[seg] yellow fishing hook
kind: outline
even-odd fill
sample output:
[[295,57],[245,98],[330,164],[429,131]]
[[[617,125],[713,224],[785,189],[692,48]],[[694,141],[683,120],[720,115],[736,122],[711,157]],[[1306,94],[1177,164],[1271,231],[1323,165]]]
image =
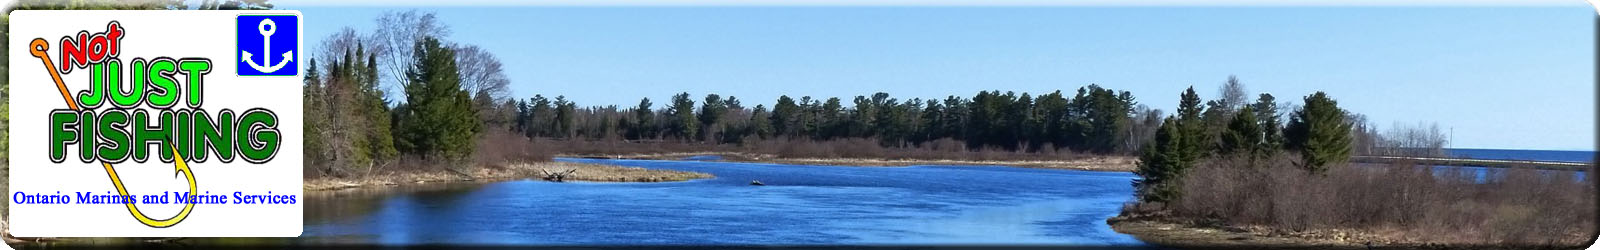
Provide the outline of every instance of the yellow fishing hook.
[[[31,53],[33,57],[40,58],[60,92],[64,100],[72,110],[78,111],[80,108],[71,96],[70,92],[63,82],[59,73],[53,68],[53,64],[48,55],[48,42],[41,38],[36,38],[30,42]],[[182,221],[189,215],[196,203],[189,201],[178,215],[165,219],[152,219],[138,210],[133,201],[129,200],[124,202],[130,214],[143,224],[151,227],[160,228],[172,227]],[[171,144],[169,139],[168,144],[173,153],[175,166],[175,178],[178,173],[183,174],[187,180],[189,189],[188,196],[183,200],[187,201],[197,194],[197,187],[194,175],[175,146]],[[112,164],[101,160],[101,164],[120,195],[124,197],[130,197]]]

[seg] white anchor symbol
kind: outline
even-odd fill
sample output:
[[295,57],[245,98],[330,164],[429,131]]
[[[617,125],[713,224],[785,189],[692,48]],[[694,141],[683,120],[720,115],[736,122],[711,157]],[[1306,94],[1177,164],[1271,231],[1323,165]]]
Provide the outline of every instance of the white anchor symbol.
[[[263,73],[272,73],[287,65],[287,63],[293,61],[293,50],[287,51],[281,55],[286,59],[276,64],[269,67],[258,64],[251,59],[252,55],[250,52],[241,50],[242,54],[242,60],[248,64],[253,68]],[[263,53],[270,53],[270,37],[276,32],[276,24],[270,19],[263,19],[258,26],[258,30],[263,36]],[[270,54],[264,54],[263,57],[264,62],[270,62]]]

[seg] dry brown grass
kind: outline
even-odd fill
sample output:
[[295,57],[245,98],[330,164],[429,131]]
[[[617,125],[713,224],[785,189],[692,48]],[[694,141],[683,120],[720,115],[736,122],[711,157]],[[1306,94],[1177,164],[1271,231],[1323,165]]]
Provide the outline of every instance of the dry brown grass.
[[919,146],[893,147],[884,147],[878,144],[878,140],[862,138],[846,138],[826,141],[800,140],[769,140],[752,143],[754,152],[772,154],[782,158],[809,159],[830,159],[837,158],[903,160],[944,160],[967,161],[1059,161],[1093,157],[1093,155],[1080,154],[1065,150],[1058,151],[1049,146],[1036,152],[1022,152],[993,148],[970,150],[960,141],[947,138],[925,143]]
[[862,166],[898,166],[931,165],[993,166],[1005,166],[1035,168],[1062,169],[1097,171],[1107,171],[1120,172],[1133,171],[1136,167],[1137,158],[1122,156],[1099,156],[1101,157],[1079,158],[1068,160],[931,160],[909,159],[870,159],[848,158],[781,158],[766,160],[754,160],[750,162],[759,162],[806,165]]
[[1171,215],[1202,225],[1247,228],[1272,234],[1350,241],[1462,245],[1539,246],[1573,246],[1591,241],[1595,234],[1595,191],[1592,178],[1577,182],[1574,171],[1542,171],[1527,169],[1510,169],[1488,177],[1484,183],[1477,183],[1474,174],[1466,170],[1435,173],[1427,167],[1409,164],[1337,166],[1324,175],[1312,174],[1292,166],[1287,158],[1280,157],[1257,168],[1243,167],[1243,161],[1223,159],[1207,161],[1190,170],[1181,185],[1183,197],[1167,207]]
[[361,176],[312,178],[304,181],[305,190],[310,191],[336,190],[350,188],[401,185],[412,183],[479,181],[493,181],[513,179],[534,178],[540,176],[541,170],[555,171],[576,170],[573,174],[568,176],[565,180],[619,182],[653,182],[680,181],[713,177],[712,175],[703,173],[667,170],[658,170],[629,167],[563,162],[537,162],[512,164],[499,167],[487,167],[466,171],[435,170],[431,171],[403,170],[388,171]]
[[698,155],[718,155],[729,161],[822,165],[867,166],[948,165],[996,165],[1026,167],[1107,171],[1133,171],[1136,161],[1134,157],[1118,155],[1100,155],[1080,154],[1065,150],[1058,151],[1047,145],[1034,152],[1018,152],[999,149],[968,150],[961,141],[948,138],[924,143],[918,146],[884,147],[876,139],[856,138],[846,138],[825,141],[805,140],[774,140],[750,141],[741,145],[654,141],[644,142],[600,141],[545,141],[544,144],[556,145],[562,155],[576,157],[599,158],[675,160]]
[[[966,165],[999,166],[1097,171],[1114,171],[1119,172],[1132,171],[1136,168],[1137,158],[1129,156],[1076,156],[1059,159],[1054,159],[1037,155],[1030,157],[971,157],[967,160],[962,157],[905,157],[889,158],[861,156],[855,157],[845,157],[841,156],[828,158],[808,157],[797,155],[781,156],[776,154],[729,151],[693,151],[687,152],[595,154],[575,154],[566,156],[585,158],[660,160],[678,160],[688,157],[713,155],[722,157],[722,161],[808,165],[857,166],[902,166],[925,165]],[[1003,154],[992,152],[988,155],[996,155]]]

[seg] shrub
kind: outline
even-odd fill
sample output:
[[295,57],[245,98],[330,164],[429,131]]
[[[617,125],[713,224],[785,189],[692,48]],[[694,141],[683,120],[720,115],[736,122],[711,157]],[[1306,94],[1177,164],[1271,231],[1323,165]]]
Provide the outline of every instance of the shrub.
[[1590,179],[1578,180],[1574,171],[1518,169],[1492,169],[1481,181],[1472,169],[1440,169],[1404,163],[1384,165],[1354,165],[1331,168],[1323,176],[1293,167],[1296,157],[1281,154],[1268,159],[1263,168],[1236,167],[1245,163],[1242,159],[1209,159],[1193,168],[1180,184],[1184,195],[1169,207],[1173,214],[1185,218],[1236,225],[1259,225],[1289,231],[1301,231],[1327,229],[1351,229],[1369,232],[1398,232],[1385,235],[1417,241],[1450,244],[1567,245],[1585,243],[1595,232],[1594,189]]

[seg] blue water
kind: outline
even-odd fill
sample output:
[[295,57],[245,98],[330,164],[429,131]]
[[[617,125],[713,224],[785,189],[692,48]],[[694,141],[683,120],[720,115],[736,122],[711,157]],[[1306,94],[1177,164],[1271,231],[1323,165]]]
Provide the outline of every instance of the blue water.
[[1594,162],[1595,158],[1595,151],[1571,151],[1549,150],[1524,150],[1502,149],[1446,149],[1448,155],[1455,157],[1482,159],[1519,160],[1546,161],[1579,162]]
[[[304,240],[318,242],[395,244],[552,245],[802,245],[825,244],[874,245],[971,245],[1144,245],[1130,236],[1113,232],[1104,222],[1132,197],[1131,173],[988,167],[925,166],[913,167],[840,167],[714,162],[582,159],[557,160],[713,173],[718,178],[668,183],[604,183],[521,181],[399,189],[409,190],[340,193],[307,199]],[[750,186],[752,179],[764,182],[767,186]]]

